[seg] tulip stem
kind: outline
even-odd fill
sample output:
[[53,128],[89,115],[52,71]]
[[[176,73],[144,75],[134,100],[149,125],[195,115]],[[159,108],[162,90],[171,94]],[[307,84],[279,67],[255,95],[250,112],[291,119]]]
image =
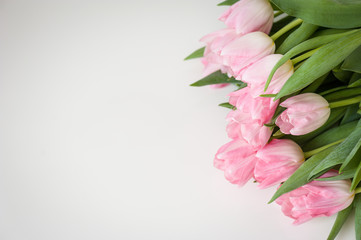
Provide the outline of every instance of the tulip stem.
[[275,18],[280,15],[284,13],[281,11],[277,11],[275,12],[274,13],[274,18]]
[[270,37],[274,41],[284,34],[285,33],[297,26],[301,24],[304,21],[301,19],[297,19],[293,21],[282,28]]
[[340,143],[345,140],[345,138],[340,140],[339,140],[335,142],[329,144],[315,149],[304,153],[305,158],[308,158],[318,153],[323,151],[324,150],[325,150],[330,147]]
[[329,103],[329,107],[332,108],[334,108],[346,106],[361,102],[361,96],[357,96],[357,97],[346,99],[334,102]]
[[315,48],[317,49],[314,49],[303,54],[293,59],[292,60],[293,65],[294,65],[312,56],[319,48]]
[[355,194],[361,193],[361,187],[357,188],[355,190]]

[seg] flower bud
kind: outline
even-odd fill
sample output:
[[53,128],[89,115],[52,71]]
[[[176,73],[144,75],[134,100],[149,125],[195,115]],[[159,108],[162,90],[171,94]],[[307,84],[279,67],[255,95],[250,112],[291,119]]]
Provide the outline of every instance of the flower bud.
[[274,13],[271,5],[268,0],[243,0],[234,4],[226,11],[222,15],[219,19],[225,23],[228,27],[236,29],[237,33],[246,34],[252,32],[259,31],[263,32],[267,34],[270,32],[273,22]]
[[283,107],[287,108],[276,120],[276,125],[279,126],[281,132],[286,134],[299,135],[303,135],[311,132],[317,129],[323,125],[328,119],[330,114],[330,110],[328,102],[324,98],[317,94],[313,93],[305,93],[289,98],[280,104]]
[[[330,216],[348,207],[352,203],[355,193],[349,191],[351,184],[351,180],[337,180],[333,181],[313,181],[305,185],[290,192],[284,194],[277,199],[276,203],[282,206],[282,212],[287,216],[295,219],[294,224],[301,224],[315,217],[322,216]],[[320,177],[322,178],[339,175],[334,171],[330,171]]]
[[256,181],[260,183],[259,188],[263,189],[283,182],[289,178],[298,168],[304,161],[304,155],[302,150],[296,143],[291,140],[285,139],[274,139],[268,144],[257,152],[256,156],[258,160],[255,167],[254,175]]

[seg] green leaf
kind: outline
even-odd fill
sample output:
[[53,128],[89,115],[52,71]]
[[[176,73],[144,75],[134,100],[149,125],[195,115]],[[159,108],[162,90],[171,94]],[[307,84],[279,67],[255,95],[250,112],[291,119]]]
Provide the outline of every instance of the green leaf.
[[342,82],[347,83],[348,83],[348,82],[352,75],[354,73],[350,71],[347,71],[339,69],[333,69],[332,72],[335,77]]
[[337,100],[341,100],[347,98],[349,98],[360,95],[361,91],[361,87],[349,88],[346,87],[334,92],[324,95],[322,94],[325,99],[329,102],[332,102]]
[[356,87],[361,86],[361,78],[359,79],[354,81],[347,86],[349,87]]
[[313,156],[303,163],[289,178],[289,179],[284,182],[279,188],[273,196],[269,202],[270,203],[272,202],[282,195],[295,189],[302,186],[311,181],[311,180],[308,179],[309,174],[335,147],[331,147]]
[[299,54],[309,50],[317,48],[323,45],[331,42],[344,36],[347,36],[355,32],[357,30],[352,30],[345,32],[328,35],[319,36],[305,41],[296,46],[287,52],[277,63],[272,70],[267,80],[265,89],[266,88],[267,88],[271,80],[277,69],[281,66],[291,58]]
[[331,168],[339,164],[341,164],[345,161],[347,157],[351,152],[361,137],[361,127],[357,126],[353,132],[340,144],[317,166],[316,166],[310,174],[309,177],[311,180],[315,176],[327,169]]
[[276,5],[271,2],[270,3],[274,11],[279,11],[280,10]]
[[355,104],[348,106],[344,116],[340,124],[341,125],[357,120],[361,117],[357,112],[359,108],[359,104]]
[[330,129],[319,135],[310,141],[308,141],[302,148],[305,152],[312,151],[310,150],[316,149],[329,144],[345,138],[352,133],[355,128],[357,124],[357,121],[355,121],[350,123]]
[[[350,191],[354,191],[352,190],[356,189],[357,185],[360,183],[361,179],[361,162],[359,162],[359,164],[357,168],[354,176],[352,181]],[[361,151],[358,151],[357,156],[357,157],[361,157]],[[359,160],[358,158],[357,160]]]
[[300,43],[306,40],[317,30],[318,26],[304,22],[303,21],[302,25],[289,35],[280,46],[276,51],[276,53],[284,54],[292,48],[299,44]]
[[355,209],[355,226],[356,240],[361,240],[361,194],[357,194],[354,199],[354,201],[353,205]]
[[232,5],[240,0],[227,0],[225,1],[224,1],[218,4],[217,6],[228,6]]
[[201,47],[203,48],[198,49],[193,52],[183,60],[188,60],[198,58],[204,57],[203,56],[205,48],[206,47]]
[[356,81],[360,79],[361,79],[361,73],[354,73],[351,78],[349,83],[350,85]]
[[345,222],[349,216],[353,209],[353,205],[352,204],[345,209],[339,212],[338,211],[337,217],[329,235],[327,239],[328,240],[334,240],[337,235],[341,229]]
[[316,32],[312,37],[322,36],[334,34],[343,33],[349,31],[348,29],[321,29],[323,30],[316,31]]
[[317,181],[333,181],[340,180],[349,179],[353,178],[356,171],[356,168],[354,168],[343,172],[340,174],[332,177],[322,178],[314,179]]
[[327,73],[316,80],[311,84],[304,89],[303,88],[302,93],[312,93],[316,92],[316,91],[322,84],[326,79],[327,78],[329,74]]
[[219,106],[227,108],[234,110],[236,109],[236,107],[227,102],[223,103],[222,103],[217,106]]
[[341,67],[341,69],[355,72],[360,73],[361,73],[361,46],[352,52],[352,54],[347,57]]
[[234,83],[243,84],[243,82],[241,81],[235,80],[234,78],[230,78],[225,74],[221,73],[221,71],[217,71],[213,73],[190,85],[191,86],[199,87],[202,86],[217,84],[228,83]]
[[[349,165],[347,164],[350,164],[351,160],[354,159],[355,155],[356,156],[360,157],[359,156],[361,152],[359,152],[360,147],[361,147],[361,136],[360,134],[360,139],[358,141],[354,146],[350,153],[348,154],[346,159],[344,161],[340,167],[340,170],[338,171],[342,172],[345,167]],[[359,161],[358,157],[357,159],[355,159],[358,163]],[[357,152],[358,152],[360,153],[358,155]]]
[[286,138],[290,139],[296,142],[300,145],[302,145],[314,138],[323,132],[331,127],[337,122],[341,119],[344,114],[346,110],[346,108],[334,108],[336,109],[331,109],[331,113],[329,118],[325,124],[319,128],[312,132],[304,135],[299,136],[287,135]]
[[350,28],[361,27],[361,20],[360,16],[361,8],[361,0],[303,0],[272,0],[272,2],[284,12],[292,16],[303,19],[305,21],[317,25],[330,28],[342,28],[340,29]]
[[361,44],[361,30],[359,30],[354,33],[343,37],[333,41],[323,46],[301,65],[301,66],[288,80],[284,85],[278,94],[274,99],[278,99],[284,96],[288,95],[305,87],[310,84],[318,78],[325,74],[334,68],[340,63],[355,49]]

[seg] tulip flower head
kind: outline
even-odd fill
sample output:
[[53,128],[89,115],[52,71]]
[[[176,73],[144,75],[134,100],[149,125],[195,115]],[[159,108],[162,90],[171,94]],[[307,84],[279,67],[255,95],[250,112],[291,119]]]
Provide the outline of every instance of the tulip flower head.
[[258,149],[266,145],[269,139],[272,134],[272,130],[268,127],[256,121],[250,121],[249,115],[239,110],[235,110],[230,112],[227,116],[227,120],[228,124],[226,129],[228,136],[233,139],[237,139],[239,138],[244,140],[254,148]]
[[234,184],[243,185],[249,181],[253,177],[253,173],[257,158],[255,157],[256,151],[252,146],[242,139],[235,139],[221,147],[216,154],[214,161],[214,166],[219,169],[224,171],[225,178],[230,182]]
[[281,132],[286,134],[299,135],[303,135],[312,132],[320,127],[328,120],[330,113],[329,103],[325,99],[319,95],[314,93],[305,93],[289,98],[280,104],[283,107],[287,108],[276,120],[276,125],[279,126]]
[[296,143],[291,140],[285,139],[274,139],[268,144],[257,152],[256,156],[258,160],[256,164],[254,173],[256,181],[260,183],[259,188],[263,189],[283,182],[289,178],[298,168],[304,161],[304,155],[302,150]]
[[227,67],[223,63],[222,58],[220,55],[223,48],[226,45],[236,38],[241,36],[234,31],[236,30],[230,29],[224,29],[211,33],[203,37],[200,41],[205,43],[206,45],[202,60],[202,62],[205,67],[203,75],[206,76],[220,69],[223,73],[227,73]]
[[247,86],[251,88],[251,91],[254,96],[258,96],[262,94],[274,94],[278,93],[285,83],[291,76],[293,74],[294,70],[292,62],[289,60],[280,67],[277,70],[272,78],[270,85],[268,87],[266,92],[264,92],[264,89],[267,79],[276,63],[284,56],[280,54],[272,54],[265,57],[251,65],[244,73],[242,77],[243,82],[247,83]]
[[219,19],[225,23],[228,27],[236,29],[237,33],[246,34],[252,32],[259,31],[263,32],[267,34],[270,32],[273,22],[274,13],[271,5],[268,0],[242,0],[234,4],[225,12],[222,15]]
[[224,65],[229,67],[228,73],[233,76],[238,80],[242,80],[242,75],[245,70],[254,63],[266,56],[274,53],[275,49],[275,45],[272,39],[266,34],[262,32],[253,32],[245,35],[241,37],[235,39],[226,45],[225,45],[220,54]]
[[[281,196],[276,201],[276,203],[282,206],[282,212],[287,216],[295,219],[294,224],[301,224],[315,217],[322,216],[330,216],[348,207],[352,203],[355,193],[349,191],[351,184],[351,180],[336,180],[334,181],[313,181],[303,186]],[[322,178],[339,175],[334,171],[330,171],[320,177]]]
[[273,116],[278,104],[278,101],[274,101],[270,98],[260,97],[254,97],[252,94],[252,90],[248,86],[244,88],[234,92],[230,93],[229,103],[237,108],[237,110],[241,111],[243,114],[244,121],[252,122],[256,121],[260,124],[264,124],[269,122]]

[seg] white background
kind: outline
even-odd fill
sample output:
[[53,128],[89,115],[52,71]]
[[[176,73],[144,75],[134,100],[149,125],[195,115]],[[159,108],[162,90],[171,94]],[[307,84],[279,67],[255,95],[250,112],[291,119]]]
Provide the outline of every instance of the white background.
[[[216,105],[227,100],[226,94],[234,89],[190,88],[189,84],[201,77],[202,66],[198,60],[183,62],[182,58],[201,46],[197,39],[224,26],[216,19],[227,7],[217,7],[217,0],[186,0],[182,1],[162,0],[111,1],[107,0],[90,1],[68,0],[55,1],[3,0],[0,4],[0,240],[176,239],[222,239],[233,240],[284,239],[289,240],[326,239],[335,217],[319,218],[299,226],[292,226],[292,219],[283,216],[277,204],[267,204],[275,189],[260,190],[251,182],[242,188],[230,184],[223,178],[223,173],[213,167],[213,157],[219,146],[227,142],[224,118],[228,111]],[[352,217],[337,239],[354,239]]]

